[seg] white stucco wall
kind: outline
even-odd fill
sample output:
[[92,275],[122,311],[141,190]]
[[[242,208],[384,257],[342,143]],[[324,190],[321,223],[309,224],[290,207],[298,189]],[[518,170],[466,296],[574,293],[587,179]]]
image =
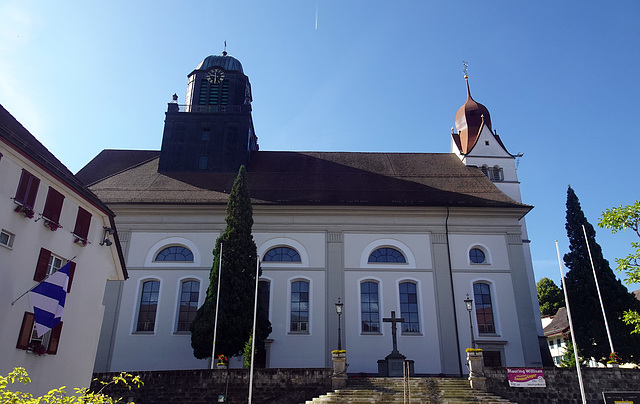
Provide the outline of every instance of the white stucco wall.
[[[22,155],[0,143],[0,152],[3,156],[0,160],[0,228],[15,235],[11,249],[0,245],[0,271],[4,280],[0,283],[0,324],[0,373],[5,374],[17,365],[25,367],[34,381],[24,389],[40,395],[53,388],[65,385],[70,388],[89,386],[103,314],[102,298],[107,279],[122,279],[115,246],[101,246],[103,227],[109,225],[107,216],[60,181]],[[34,311],[26,295],[12,305],[12,301],[37,284],[33,278],[41,247],[46,248],[59,257],[74,261],[77,265],[70,292],[67,296],[63,318],[63,324],[57,354],[40,356],[15,347],[25,311]],[[16,206],[13,201],[23,168],[40,179],[34,210],[36,215],[31,220],[13,211]],[[65,196],[59,222],[63,227],[54,232],[43,226],[43,219],[36,221],[43,210],[50,185]],[[82,207],[92,214],[87,247],[82,247],[74,243],[75,237],[70,233],[74,229],[78,206]]]

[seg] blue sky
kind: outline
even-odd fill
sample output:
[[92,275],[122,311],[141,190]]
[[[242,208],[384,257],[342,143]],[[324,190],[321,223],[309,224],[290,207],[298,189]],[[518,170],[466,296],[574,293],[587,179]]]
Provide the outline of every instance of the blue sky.
[[[512,154],[523,152],[518,171],[524,202],[536,206],[527,217],[536,279],[546,276],[560,283],[554,240],[559,240],[561,254],[566,253],[565,210],[567,184],[573,187],[590,222],[595,225],[603,209],[639,200],[636,154],[640,146],[640,132],[634,119],[640,118],[640,80],[636,71],[640,65],[640,3],[632,0],[603,1],[409,1],[348,0],[114,1],[110,2],[7,0],[0,3],[0,102],[75,173],[102,149],[160,149],[165,107],[174,92],[183,103],[187,76],[208,54],[220,54],[226,39],[228,53],[241,61],[252,84],[255,127],[261,150],[385,151],[394,152],[450,152],[450,134],[456,112],[466,97],[461,61],[468,61],[472,96],[490,109],[493,125]],[[597,230],[597,238],[608,260],[628,254],[633,237],[630,232],[611,235],[607,230]]]

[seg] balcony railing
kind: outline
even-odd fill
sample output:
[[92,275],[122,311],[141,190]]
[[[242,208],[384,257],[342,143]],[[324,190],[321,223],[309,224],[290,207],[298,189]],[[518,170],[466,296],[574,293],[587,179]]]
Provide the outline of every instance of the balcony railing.
[[184,112],[207,113],[242,113],[242,106],[238,105],[178,105],[178,112]]

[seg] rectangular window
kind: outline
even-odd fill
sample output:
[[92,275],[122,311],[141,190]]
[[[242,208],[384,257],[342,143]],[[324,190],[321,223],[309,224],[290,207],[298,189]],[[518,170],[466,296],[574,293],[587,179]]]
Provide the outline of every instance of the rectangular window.
[[40,181],[37,177],[27,171],[23,169],[17,191],[14,200],[20,204],[29,208],[33,209],[35,202]]
[[402,333],[420,333],[418,310],[418,304],[416,283],[408,282],[404,282],[399,284],[400,294],[401,315],[404,320],[402,323]]
[[550,348],[554,348],[554,342],[553,340],[549,340],[549,346]]
[[177,332],[188,332],[190,325],[195,318],[198,307],[199,292],[200,284],[198,281],[187,281],[182,282],[181,289],[180,301],[178,319]]
[[305,281],[296,281],[291,283],[291,308],[290,327],[290,331],[295,332],[308,332],[309,330],[308,326],[309,322],[309,282]]
[[75,226],[73,233],[78,237],[84,240],[87,240],[92,215],[87,211],[81,207],[78,207],[78,211]]
[[203,128],[202,132],[202,136],[201,140],[204,141],[208,141],[210,140],[211,132],[210,128]]
[[265,318],[269,319],[269,315],[270,307],[269,309],[270,299],[270,281],[266,280],[260,280],[258,286],[258,303],[260,311],[264,312]]
[[49,220],[57,224],[59,221],[64,199],[64,196],[53,188],[49,186],[49,189],[46,200],[43,213],[44,218]]
[[36,334],[35,329],[34,314],[29,312],[25,312],[19,334],[16,348],[29,351],[39,355],[46,354],[54,355],[57,353],[63,322],[60,323],[50,331],[39,337]]
[[[60,269],[63,265],[63,258],[53,254],[48,249],[41,248],[36,267],[34,277],[34,281],[41,282],[49,275]],[[71,292],[71,285],[75,274],[76,262],[70,262],[68,286],[67,287],[67,293]]]
[[155,322],[158,303],[160,282],[153,280],[143,282],[136,330],[138,332],[152,332],[155,328]]
[[374,282],[363,282],[361,285],[361,292],[360,296],[361,300],[361,331],[364,333],[369,332],[373,332],[377,333],[380,332],[379,302],[378,297],[378,283]]
[[3,229],[0,232],[0,245],[2,245],[9,248],[12,248],[13,244],[14,236],[13,234]]
[[489,284],[483,283],[477,283],[473,285],[474,291],[474,303],[476,311],[476,317],[478,328],[478,334],[487,333],[491,334],[496,333],[492,305],[491,293]]
[[208,157],[206,156],[202,156],[200,157],[199,158],[199,163],[198,168],[202,170],[204,170],[208,168]]
[[500,351],[493,351],[483,350],[483,358],[484,366],[487,367],[500,367],[502,366],[501,359],[501,355]]

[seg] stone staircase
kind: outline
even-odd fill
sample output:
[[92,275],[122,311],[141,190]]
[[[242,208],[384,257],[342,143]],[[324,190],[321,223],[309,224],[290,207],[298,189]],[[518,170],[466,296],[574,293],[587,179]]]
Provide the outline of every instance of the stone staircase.
[[487,393],[471,389],[468,380],[460,378],[411,378],[409,382],[410,397],[405,398],[403,378],[378,378],[372,377],[370,378],[349,378],[346,387],[308,401],[304,404],[323,403],[350,403],[354,404],[375,403],[401,403],[458,404],[480,403],[489,404],[493,403],[507,404],[511,402],[501,398]]

